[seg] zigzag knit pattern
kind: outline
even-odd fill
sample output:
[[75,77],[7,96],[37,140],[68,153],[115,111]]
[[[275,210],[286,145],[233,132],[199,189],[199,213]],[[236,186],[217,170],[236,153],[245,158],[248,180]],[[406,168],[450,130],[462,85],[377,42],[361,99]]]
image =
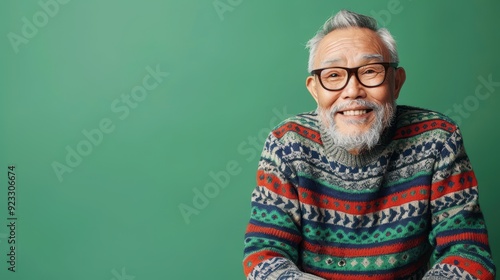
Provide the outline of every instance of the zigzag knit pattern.
[[265,144],[257,172],[257,186],[253,192],[251,216],[245,236],[244,272],[248,279],[323,279],[453,279],[494,279],[495,269],[491,256],[486,227],[478,202],[477,181],[465,151],[459,129],[449,118],[435,112],[407,106],[398,106],[394,123],[383,135],[381,144],[367,153],[353,155],[335,145],[327,138],[315,112],[306,113],[286,120],[271,132]]

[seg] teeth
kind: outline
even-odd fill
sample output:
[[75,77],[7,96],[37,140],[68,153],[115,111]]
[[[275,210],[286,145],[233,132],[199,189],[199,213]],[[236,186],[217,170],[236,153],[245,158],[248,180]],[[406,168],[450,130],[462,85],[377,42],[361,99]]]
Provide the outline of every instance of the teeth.
[[352,110],[348,111],[344,111],[343,114],[349,116],[354,116],[363,114],[367,113],[367,110]]

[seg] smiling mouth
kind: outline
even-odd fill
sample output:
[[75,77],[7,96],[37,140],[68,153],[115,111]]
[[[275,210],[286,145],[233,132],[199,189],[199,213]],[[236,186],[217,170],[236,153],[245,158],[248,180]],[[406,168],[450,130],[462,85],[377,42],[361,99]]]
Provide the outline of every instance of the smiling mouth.
[[348,110],[340,112],[339,113],[346,116],[356,116],[365,114],[372,111],[372,109],[364,109],[362,110]]

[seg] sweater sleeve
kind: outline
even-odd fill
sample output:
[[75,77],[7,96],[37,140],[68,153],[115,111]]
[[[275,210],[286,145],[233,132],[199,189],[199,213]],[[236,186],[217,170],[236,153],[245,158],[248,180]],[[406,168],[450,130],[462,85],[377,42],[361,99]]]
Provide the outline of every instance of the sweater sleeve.
[[478,279],[493,280],[495,276],[495,266],[492,259],[485,222],[479,206],[477,182],[468,157],[465,152],[461,135],[458,127],[446,141],[443,146],[434,167],[434,171],[431,188],[430,208],[432,217],[432,228],[428,239],[435,249],[433,255],[435,263],[423,278],[428,280],[435,279]]
[[272,133],[267,139],[262,153],[257,172],[257,186],[252,193],[251,215],[245,235],[243,268],[248,279],[270,280],[291,277],[295,279],[308,279],[315,280],[324,279],[313,275],[302,272],[299,267],[300,253],[299,246],[302,240],[301,229],[301,213],[295,185],[291,182],[294,176],[292,170],[283,160],[285,148]]

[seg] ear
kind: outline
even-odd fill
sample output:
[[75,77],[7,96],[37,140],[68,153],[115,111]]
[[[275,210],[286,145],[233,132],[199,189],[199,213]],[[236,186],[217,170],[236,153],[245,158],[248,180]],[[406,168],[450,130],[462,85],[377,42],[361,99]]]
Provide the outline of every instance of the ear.
[[306,86],[308,90],[312,96],[315,100],[318,105],[318,96],[316,90],[315,91],[316,85],[316,81],[315,76],[308,76],[306,79]]
[[395,76],[394,93],[394,97],[396,100],[399,96],[400,91],[406,79],[406,73],[404,68],[400,67],[396,69]]

